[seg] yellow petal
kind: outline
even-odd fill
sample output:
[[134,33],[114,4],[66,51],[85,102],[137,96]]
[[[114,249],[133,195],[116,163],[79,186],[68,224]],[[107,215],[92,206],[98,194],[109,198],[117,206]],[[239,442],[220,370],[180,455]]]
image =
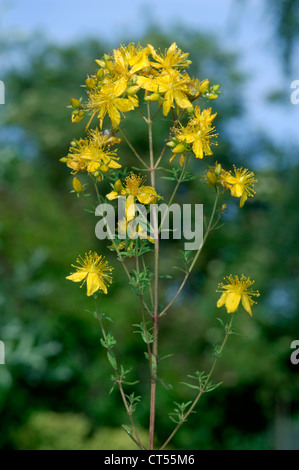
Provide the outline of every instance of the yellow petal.
[[203,157],[203,151],[202,144],[200,140],[196,140],[194,143],[192,148],[194,153],[195,153],[196,158],[200,158],[201,160]]
[[252,301],[248,295],[243,293],[242,296],[242,304],[245,310],[252,316],[251,306],[254,302]]
[[234,292],[230,292],[226,294],[228,295],[227,296],[225,304],[227,309],[227,313],[232,313],[236,311],[239,305],[241,298],[241,294],[239,293]]
[[133,110],[134,110],[134,105],[132,101],[128,99],[122,98],[118,98],[115,103],[118,109],[122,112],[127,112]]
[[110,160],[109,164],[108,162],[108,167],[114,169],[116,169],[121,168],[121,164],[120,164],[117,162],[113,160]]
[[236,197],[241,197],[243,193],[243,186],[239,184],[235,184],[233,190],[234,194],[232,195]]
[[108,108],[108,113],[111,120],[112,127],[117,127],[119,124],[121,119],[120,114],[117,109],[114,105],[110,104]]
[[113,191],[108,194],[106,196],[108,200],[113,200],[119,197],[119,194],[115,191]]
[[180,91],[176,91],[174,95],[175,100],[177,104],[180,108],[185,109],[191,107],[193,107],[192,106],[191,102],[187,99],[184,93]]
[[128,81],[125,77],[122,77],[115,83],[114,88],[114,93],[112,93],[116,96],[114,97],[118,97],[122,95],[125,91],[127,87]]
[[90,296],[94,294],[100,287],[99,276],[95,273],[89,273],[87,279],[87,296]]
[[223,306],[226,302],[227,294],[226,292],[224,293],[223,293],[217,303],[217,307],[219,308]]
[[130,195],[129,195],[126,200],[126,217],[128,222],[134,219],[136,210],[135,207],[135,200],[134,196]]
[[87,171],[90,173],[92,173],[98,170],[100,167],[101,166],[99,162],[93,161],[92,161],[88,164],[87,169]]
[[85,271],[81,272],[78,272],[70,275],[65,278],[74,282],[79,282],[83,281],[86,277],[88,273]]
[[153,188],[149,186],[143,186],[138,190],[137,197],[138,201],[142,204],[150,204],[152,200],[157,194],[154,188]]

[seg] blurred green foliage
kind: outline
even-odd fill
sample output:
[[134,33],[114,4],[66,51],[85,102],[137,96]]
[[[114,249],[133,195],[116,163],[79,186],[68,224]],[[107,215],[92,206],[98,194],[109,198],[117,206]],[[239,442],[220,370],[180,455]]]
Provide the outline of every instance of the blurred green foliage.
[[[91,301],[80,288],[65,279],[77,255],[91,249],[103,251],[107,245],[94,237],[95,217],[85,212],[83,201],[70,194],[72,177],[59,159],[67,153],[69,142],[83,134],[85,122],[72,126],[68,106],[71,97],[83,95],[80,85],[94,69],[94,60],[111,48],[92,40],[61,48],[33,38],[7,47],[7,55],[13,53],[17,60],[6,71],[6,105],[1,107],[0,165],[0,338],[6,345],[6,366],[0,366],[0,402],[1,424],[0,447],[10,449],[130,449],[133,445],[120,426],[128,423],[121,400],[116,391],[109,397],[111,371],[100,343],[100,327],[87,310],[92,309]],[[150,31],[143,40],[163,49],[175,40],[184,51],[190,51],[194,75],[222,84],[223,96],[212,105],[218,113],[219,144],[213,157],[202,162],[192,162],[191,169],[199,178],[181,187],[178,196],[180,202],[199,202],[209,206],[214,196],[200,176],[206,165],[218,160],[226,169],[234,163],[257,171],[256,197],[239,210],[238,202],[227,197],[228,211],[224,218],[225,226],[212,234],[185,290],[161,324],[161,355],[175,354],[161,363],[161,378],[175,387],[169,391],[159,385],[157,437],[161,444],[174,427],[167,414],[172,411],[172,402],[193,399],[192,390],[179,383],[196,370],[207,370],[212,362],[213,344],[221,342],[222,330],[216,318],[226,319],[225,310],[216,310],[217,284],[229,273],[251,275],[262,295],[251,319],[243,313],[237,315],[236,326],[241,335],[231,337],[214,379],[223,382],[222,387],[202,398],[196,411],[171,443],[178,449],[243,449],[298,448],[298,371],[290,362],[290,344],[299,328],[298,312],[299,254],[297,243],[299,220],[296,204],[299,188],[298,148],[278,148],[263,135],[251,136],[246,135],[246,108],[243,101],[246,78],[237,70],[237,57],[221,48],[212,38],[177,29],[174,37],[169,38],[157,30]],[[111,327],[117,340],[117,354],[126,368],[132,367],[131,380],[141,380],[135,390],[143,399],[136,412],[137,424],[142,430],[147,428],[149,395],[147,362],[144,357],[144,347],[132,324],[139,322],[139,306],[114,255],[106,251],[114,268],[114,282],[107,297],[100,297],[101,309],[115,321]],[[163,243],[161,273],[172,275],[174,280],[163,280],[163,297],[168,300],[181,278],[180,273],[169,266],[175,265],[178,242]],[[132,113],[125,123],[126,131],[141,154],[147,152],[146,128],[140,118]],[[168,125],[167,121],[154,128],[155,148],[161,145]],[[123,144],[120,158],[128,166],[136,163]],[[168,194],[172,184],[164,180],[159,189],[159,194]]]

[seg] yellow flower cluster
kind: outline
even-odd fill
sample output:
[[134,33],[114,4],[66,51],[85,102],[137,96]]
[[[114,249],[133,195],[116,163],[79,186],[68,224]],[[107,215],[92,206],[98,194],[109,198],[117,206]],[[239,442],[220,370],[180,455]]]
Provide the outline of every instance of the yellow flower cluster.
[[197,105],[194,110],[194,114],[185,127],[181,125],[175,132],[175,137],[172,141],[175,145],[172,150],[173,155],[170,160],[171,161],[175,158],[176,154],[181,153],[180,163],[181,167],[184,161],[185,152],[192,150],[194,153],[196,158],[202,159],[204,155],[212,155],[210,144],[218,145],[216,142],[210,142],[211,138],[217,137],[217,134],[214,132],[215,128],[212,123],[213,119],[215,118],[217,113],[211,115],[211,108],[205,109],[202,112]]
[[121,165],[117,162],[118,158],[116,155],[116,150],[111,150],[110,145],[122,142],[121,139],[109,134],[106,135],[97,129],[88,131],[88,138],[73,141],[68,154],[66,158],[62,158],[61,161],[65,162],[72,171],[74,175],[80,171],[85,171],[99,178],[100,173],[106,173],[111,169],[116,169],[121,168]]
[[192,61],[188,60],[189,53],[183,53],[174,42],[164,53],[158,51],[150,44],[143,48],[140,44],[129,43],[129,45],[114,49],[112,55],[105,54],[102,59],[95,61],[99,67],[96,73],[86,80],[88,99],[87,104],[81,104],[80,100],[72,99],[72,105],[75,109],[73,116],[73,121],[78,122],[83,118],[86,111],[92,111],[92,119],[96,114],[100,121],[100,127],[102,128],[105,115],[109,116],[112,128],[118,127],[124,114],[138,107],[139,103],[138,93],[141,89],[145,92],[144,101],[158,101],[162,106],[164,116],[167,116],[171,109],[176,106],[180,109],[192,109],[192,101],[200,95],[204,95],[211,99],[216,99],[219,86],[211,87],[208,80],[201,82],[190,77],[186,71]]

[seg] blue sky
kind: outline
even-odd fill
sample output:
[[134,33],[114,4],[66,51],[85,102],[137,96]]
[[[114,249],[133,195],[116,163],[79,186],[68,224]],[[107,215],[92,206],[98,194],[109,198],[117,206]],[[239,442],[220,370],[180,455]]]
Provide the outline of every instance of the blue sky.
[[[248,111],[248,132],[257,132],[265,129],[274,139],[283,142],[287,139],[295,142],[299,119],[299,105],[292,105],[289,100],[291,80],[299,79],[299,69],[297,75],[284,77],[274,48],[271,14],[264,8],[264,0],[243,0],[241,9],[239,0],[132,0],[128,1],[90,0],[46,0],[42,1],[32,0],[2,0],[0,8],[1,22],[0,26],[7,31],[13,29],[18,31],[19,35],[25,37],[36,31],[42,31],[50,40],[60,43],[69,43],[82,37],[91,36],[109,41],[113,46],[128,40],[139,40],[149,22],[162,25],[164,29],[171,31],[177,23],[194,30],[207,31],[217,36],[223,45],[240,54],[239,66],[250,78],[245,100]],[[284,106],[279,106],[267,103],[265,96],[275,90],[285,91],[287,97]]]

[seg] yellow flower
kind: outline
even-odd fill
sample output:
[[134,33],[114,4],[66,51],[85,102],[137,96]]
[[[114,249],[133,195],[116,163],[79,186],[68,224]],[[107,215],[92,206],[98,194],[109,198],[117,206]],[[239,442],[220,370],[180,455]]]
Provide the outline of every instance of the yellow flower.
[[[211,108],[206,109],[201,112],[199,107],[197,106],[194,111],[194,117],[191,118],[186,127],[182,126],[175,131],[175,136],[180,142],[191,145],[196,158],[202,159],[204,155],[212,155],[213,153],[210,146],[212,144],[217,145],[217,142],[211,142],[211,138],[217,137],[218,134],[214,132],[215,127],[211,124],[217,113],[211,115]],[[185,160],[181,158],[181,164]],[[174,154],[170,161],[174,159]]]
[[258,291],[254,291],[250,289],[251,285],[255,283],[248,278],[246,278],[243,274],[240,279],[237,275],[235,276],[230,275],[225,278],[227,284],[220,283],[218,287],[223,290],[216,292],[222,292],[221,296],[217,303],[217,308],[221,307],[225,305],[228,313],[234,313],[238,308],[241,300],[242,305],[247,312],[252,316],[251,306],[256,303],[251,297],[260,295]]
[[254,177],[254,172],[242,168],[238,169],[234,165],[234,174],[230,171],[223,171],[222,176],[221,184],[230,190],[232,196],[240,198],[240,207],[244,207],[243,206],[245,202],[248,197],[253,197],[255,193],[253,186],[257,181]]
[[188,67],[192,62],[188,59],[189,53],[183,53],[177,46],[175,42],[166,50],[164,56],[162,53],[158,54],[155,50],[153,46],[147,45],[155,62],[152,62],[151,65],[155,68],[169,69],[175,67],[180,67],[184,68]]
[[110,143],[118,142],[122,140],[110,135],[105,135],[97,129],[88,132],[88,136],[86,139],[82,139],[73,142],[67,157],[67,166],[72,169],[76,173],[79,171],[86,171],[89,173],[94,173],[101,170],[101,168],[105,167],[105,169],[117,169],[122,166],[117,162],[116,151],[110,150]]
[[138,77],[137,82],[143,89],[157,93],[163,94],[163,114],[166,116],[169,112],[171,107],[174,107],[174,101],[178,107],[184,109],[191,107],[193,106],[187,97],[188,89],[188,85],[191,80],[187,74],[183,75],[176,70],[170,69],[163,72],[156,77]]
[[107,285],[112,283],[112,278],[111,274],[112,268],[108,265],[108,261],[104,261],[104,257],[100,256],[96,253],[91,251],[88,253],[86,253],[84,258],[80,257],[76,260],[79,265],[80,266],[72,265],[76,270],[76,272],[65,278],[75,282],[82,282],[81,288],[86,281],[87,287],[87,295],[90,296],[100,289],[107,295]]
[[98,114],[100,121],[100,126],[102,129],[103,120],[107,113],[111,120],[112,127],[114,128],[119,125],[121,118],[120,112],[124,113],[133,110],[138,103],[136,99],[120,98],[126,90],[128,84],[128,80],[126,77],[122,77],[114,82],[107,82],[99,89],[89,90],[89,100],[88,107]]
[[150,62],[148,56],[150,52],[150,48],[148,47],[143,48],[140,44],[135,45],[134,43],[129,43],[127,46],[121,45],[120,49],[114,50],[114,58],[116,63],[120,64],[124,67],[131,67],[129,72],[132,75],[141,70],[150,67]]
[[154,188],[150,186],[144,186],[143,184],[146,179],[142,177],[133,173],[131,173],[125,180],[124,186],[119,192],[115,190],[106,195],[109,200],[113,200],[121,196],[126,196],[126,216],[128,221],[129,221],[135,218],[135,203],[136,199],[142,204],[152,204],[156,203],[158,196]]

